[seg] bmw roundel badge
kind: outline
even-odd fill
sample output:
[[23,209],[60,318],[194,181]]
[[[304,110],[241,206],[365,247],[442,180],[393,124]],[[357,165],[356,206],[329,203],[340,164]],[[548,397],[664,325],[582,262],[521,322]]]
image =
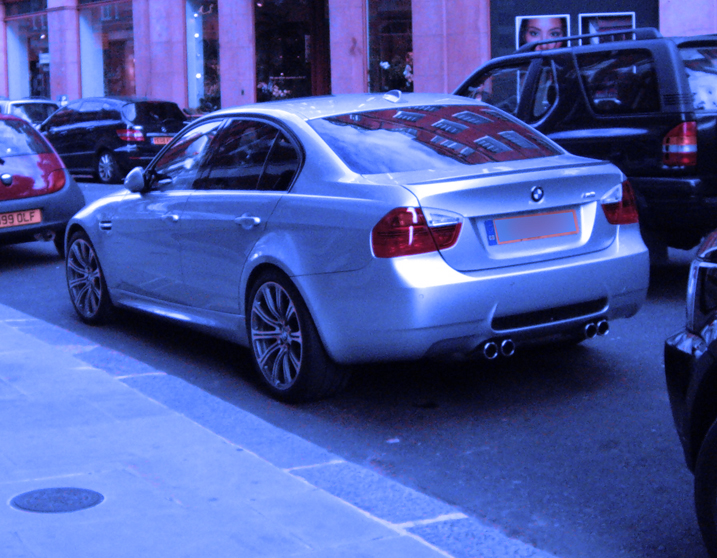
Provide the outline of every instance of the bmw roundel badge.
[[544,191],[541,187],[537,186],[534,186],[531,190],[531,198],[534,202],[538,202],[542,200],[544,196]]

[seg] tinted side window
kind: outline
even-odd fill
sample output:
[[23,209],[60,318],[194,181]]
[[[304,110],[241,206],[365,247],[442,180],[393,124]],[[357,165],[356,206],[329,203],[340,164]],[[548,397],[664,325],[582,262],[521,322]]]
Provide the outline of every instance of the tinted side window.
[[294,146],[282,132],[279,133],[269,154],[264,171],[259,182],[258,190],[279,191],[286,191],[290,186],[298,170],[300,163],[300,159],[299,154]]
[[477,100],[481,100],[515,115],[519,105],[522,92],[525,85],[527,73],[532,60],[528,60],[518,65],[491,69],[488,73],[482,75],[473,83],[469,85],[466,96]]
[[545,116],[556,103],[558,92],[558,85],[555,70],[552,63],[548,62],[541,68],[536,87],[535,94],[531,108],[530,121],[533,122]]
[[155,183],[152,189],[167,190],[177,190],[193,188],[201,163],[213,138],[223,120],[216,120],[199,125],[188,130],[173,142],[163,154],[152,169]]
[[651,53],[646,50],[615,50],[579,55],[577,59],[580,75],[591,106],[596,113],[605,115],[655,112],[660,110],[659,94],[654,63]]
[[217,136],[208,165],[200,184],[202,189],[235,190],[254,190],[258,188],[259,180],[263,171],[269,153],[279,132],[275,127],[265,123],[249,120],[234,120]]
[[71,123],[77,120],[77,114],[76,105],[73,107],[69,106],[64,107],[55,112],[42,129],[48,129],[51,127],[63,126]]

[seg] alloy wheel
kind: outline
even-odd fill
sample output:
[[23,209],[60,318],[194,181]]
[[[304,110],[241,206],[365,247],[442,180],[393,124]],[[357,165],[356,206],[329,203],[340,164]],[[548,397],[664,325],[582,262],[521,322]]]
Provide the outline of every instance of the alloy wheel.
[[251,311],[251,325],[250,332],[252,345],[257,363],[262,373],[270,385],[280,390],[288,389],[296,382],[301,368],[303,348],[301,325],[294,302],[282,286],[274,282],[267,282],[262,285],[255,294]]
[[88,319],[96,318],[101,309],[103,283],[98,259],[91,244],[82,238],[78,238],[71,245],[67,258],[67,277],[70,295],[74,306],[82,316]]

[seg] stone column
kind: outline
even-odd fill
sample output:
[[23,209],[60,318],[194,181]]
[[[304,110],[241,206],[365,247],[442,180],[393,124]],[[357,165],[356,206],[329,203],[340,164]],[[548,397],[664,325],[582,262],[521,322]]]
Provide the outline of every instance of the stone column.
[[366,0],[329,0],[330,44],[331,70],[331,86],[333,94],[346,93],[356,93],[368,91],[367,29]]
[[219,39],[220,79],[222,106],[223,108],[256,102],[256,67],[254,11],[254,0],[219,0],[218,4],[219,18]]
[[48,0],[47,14],[50,63],[50,95],[55,100],[61,95],[66,95],[71,100],[81,97],[81,81],[79,49],[79,23],[77,7],[77,0]]

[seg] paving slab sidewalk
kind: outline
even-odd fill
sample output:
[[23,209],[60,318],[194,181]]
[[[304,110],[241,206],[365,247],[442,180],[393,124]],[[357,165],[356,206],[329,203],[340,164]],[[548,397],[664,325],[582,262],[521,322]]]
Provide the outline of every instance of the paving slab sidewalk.
[[[78,358],[67,346],[86,347],[92,343],[78,338],[59,346],[27,332],[29,323],[45,331],[52,326],[0,304],[0,502],[0,556],[12,558],[163,557],[346,557],[486,557],[552,558],[550,554],[511,538],[446,504],[361,467],[274,426],[175,377],[136,362],[136,374],[113,375]],[[19,508],[12,501],[18,496],[32,491],[57,488],[88,489],[103,496],[101,503],[85,509],[55,513],[30,512]],[[75,336],[69,332],[54,330],[55,338]]]

